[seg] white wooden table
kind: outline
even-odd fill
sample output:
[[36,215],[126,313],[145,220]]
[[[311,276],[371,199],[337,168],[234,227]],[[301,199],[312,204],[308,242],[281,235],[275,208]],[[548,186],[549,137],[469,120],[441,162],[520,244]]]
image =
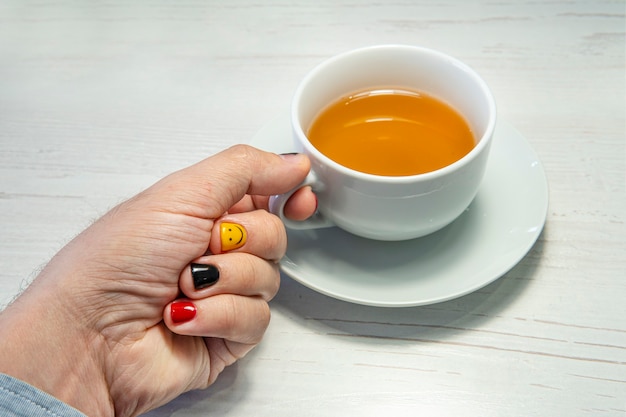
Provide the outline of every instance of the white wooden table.
[[282,1],[175,1],[40,2],[1,0],[0,5],[0,305],[8,302],[63,244],[109,208],[167,174],[235,143],[248,142],[259,129],[286,109],[299,79],[318,62],[339,52],[366,45],[386,43],[416,44],[439,49],[467,62],[483,75],[495,94],[501,116],[520,130],[541,157],[551,189],[547,225],[535,246],[522,261],[498,281],[465,297],[434,305],[401,309],[360,306],[321,295],[284,276],[280,293],[272,303],[273,321],[263,342],[251,355],[227,370],[210,390],[190,393],[149,414],[153,416],[342,416],[419,415],[442,416],[626,416],[626,243],[625,6],[623,0],[554,2],[441,0],[431,1],[286,0]]

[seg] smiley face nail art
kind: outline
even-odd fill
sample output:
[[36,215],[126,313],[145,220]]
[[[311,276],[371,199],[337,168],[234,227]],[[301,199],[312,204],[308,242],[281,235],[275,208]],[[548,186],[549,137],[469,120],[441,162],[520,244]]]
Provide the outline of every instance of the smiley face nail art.
[[222,252],[225,252],[236,249],[242,246],[246,243],[247,237],[247,233],[245,228],[241,225],[227,222],[223,222],[220,227],[221,237],[221,248]]

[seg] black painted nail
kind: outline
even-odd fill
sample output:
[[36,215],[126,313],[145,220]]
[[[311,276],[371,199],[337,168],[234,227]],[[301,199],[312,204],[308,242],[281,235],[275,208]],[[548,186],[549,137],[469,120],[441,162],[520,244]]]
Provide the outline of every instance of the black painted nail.
[[192,263],[190,266],[192,276],[195,290],[199,290],[214,285],[219,279],[219,272],[218,268],[212,265],[200,264]]

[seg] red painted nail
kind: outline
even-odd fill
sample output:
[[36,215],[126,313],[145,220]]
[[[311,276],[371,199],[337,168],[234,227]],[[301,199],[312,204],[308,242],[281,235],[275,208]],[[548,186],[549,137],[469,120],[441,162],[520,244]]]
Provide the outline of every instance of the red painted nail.
[[194,304],[188,301],[178,301],[171,304],[171,317],[172,321],[176,324],[187,322],[191,320],[196,316],[197,310]]

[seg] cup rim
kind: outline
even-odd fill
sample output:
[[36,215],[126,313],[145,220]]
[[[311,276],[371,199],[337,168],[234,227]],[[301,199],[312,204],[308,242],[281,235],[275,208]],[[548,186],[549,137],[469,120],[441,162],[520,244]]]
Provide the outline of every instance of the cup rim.
[[[401,44],[383,44],[363,47],[346,51],[326,59],[311,69],[300,82],[292,99],[291,112],[291,122],[293,131],[301,138],[300,142],[308,154],[313,154],[319,160],[333,169],[349,177],[373,182],[395,184],[401,184],[434,179],[447,175],[460,169],[478,156],[490,145],[496,125],[497,110],[493,94],[484,80],[473,68],[456,58],[440,51],[421,46]],[[298,115],[300,98],[305,87],[316,74],[337,61],[353,55],[372,52],[379,49],[392,50],[402,50],[430,54],[449,61],[461,68],[475,80],[484,94],[487,101],[489,117],[484,132],[470,152],[451,164],[433,171],[411,175],[401,176],[386,176],[362,172],[344,166],[329,158],[312,145],[300,124]]]

